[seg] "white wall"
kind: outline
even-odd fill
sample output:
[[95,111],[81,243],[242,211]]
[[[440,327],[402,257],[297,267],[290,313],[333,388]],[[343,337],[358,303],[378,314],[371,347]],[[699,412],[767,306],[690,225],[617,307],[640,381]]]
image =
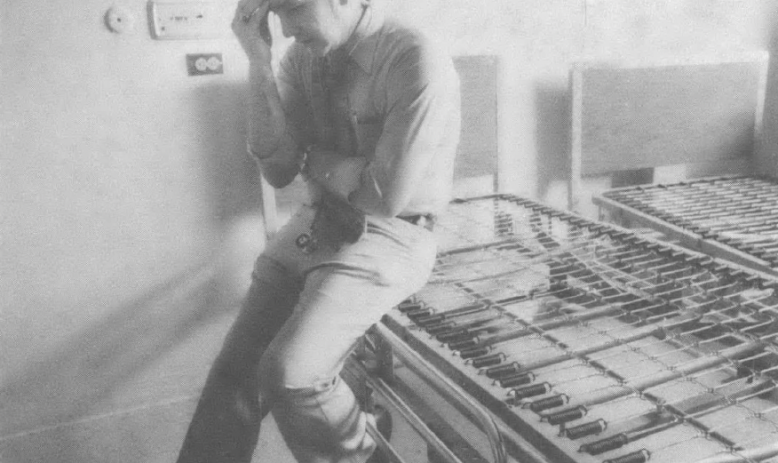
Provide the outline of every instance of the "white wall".
[[[775,31],[776,3],[772,0],[580,0],[529,0],[525,1],[499,0],[478,3],[461,0],[445,0],[420,2],[393,0],[392,4],[400,15],[447,38],[453,54],[496,54],[502,61],[500,140],[502,189],[537,198],[559,207],[567,207],[566,184],[570,152],[568,74],[571,61],[589,58],[628,59],[646,59],[770,49]],[[609,179],[599,178],[588,181],[590,190],[609,185]],[[768,105],[768,120],[775,111],[774,105]],[[766,132],[776,124],[767,120]],[[588,207],[584,212],[594,214],[593,207]]]
[[[185,334],[197,327],[192,318],[212,318],[225,311],[223,302],[210,304],[207,298],[226,297],[228,287],[215,286],[173,314],[159,301],[211,256],[236,217],[258,200],[253,162],[245,156],[241,95],[246,63],[228,28],[234,6],[228,1],[222,5],[226,38],[219,40],[179,42],[151,40],[146,19],[146,2],[139,0],[118,1],[135,19],[134,29],[120,35],[106,29],[103,16],[113,2],[101,0],[80,1],[52,0],[44,2],[2,2],[2,125],[0,225],[0,295],[0,438],[115,409],[118,400],[126,406],[142,401],[137,397],[118,399],[114,391],[140,375],[187,338]],[[223,52],[225,63],[224,75],[188,77],[184,55],[191,52]],[[258,245],[262,242],[261,228],[253,227]]]
[[[17,320],[1,340],[6,354],[0,360],[0,372],[16,365],[17,359],[53,348],[68,332],[104,311],[128,301],[201,259],[218,237],[221,225],[239,206],[235,191],[249,183],[240,146],[242,126],[239,92],[244,67],[233,39],[195,43],[151,41],[145,19],[145,1],[122,2],[136,19],[134,30],[121,35],[109,32],[103,24],[103,15],[112,2],[93,0],[77,3],[54,0],[43,3],[5,2],[2,45],[3,169],[3,294],[9,295],[2,302],[6,320]],[[217,77],[187,77],[184,57],[187,52],[223,51],[227,73]],[[53,328],[44,339],[39,336],[40,328]]]

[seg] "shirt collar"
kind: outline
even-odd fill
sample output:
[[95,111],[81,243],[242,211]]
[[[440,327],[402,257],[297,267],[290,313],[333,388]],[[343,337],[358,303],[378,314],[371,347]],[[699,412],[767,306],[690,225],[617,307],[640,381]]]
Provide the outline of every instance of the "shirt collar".
[[364,18],[355,34],[356,41],[349,55],[365,72],[371,73],[375,54],[375,50],[378,44],[379,32],[384,22],[384,15],[379,9],[372,5],[367,7]]

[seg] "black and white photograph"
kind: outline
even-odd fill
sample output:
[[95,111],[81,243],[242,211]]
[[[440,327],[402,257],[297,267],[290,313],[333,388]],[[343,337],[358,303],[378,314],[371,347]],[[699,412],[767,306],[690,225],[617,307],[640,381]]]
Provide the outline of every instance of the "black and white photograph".
[[778,0],[97,0],[6,1],[0,11],[0,463],[778,463]]

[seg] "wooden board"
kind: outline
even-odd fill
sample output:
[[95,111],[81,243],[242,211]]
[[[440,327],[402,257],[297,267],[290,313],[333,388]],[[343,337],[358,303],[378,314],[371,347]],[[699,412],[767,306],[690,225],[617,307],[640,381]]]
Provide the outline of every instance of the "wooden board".
[[753,52],[735,55],[649,62],[626,62],[586,61],[574,63],[571,74],[572,109],[571,208],[574,204],[582,176],[669,165],[698,163],[752,156],[761,129],[768,61],[767,52]]

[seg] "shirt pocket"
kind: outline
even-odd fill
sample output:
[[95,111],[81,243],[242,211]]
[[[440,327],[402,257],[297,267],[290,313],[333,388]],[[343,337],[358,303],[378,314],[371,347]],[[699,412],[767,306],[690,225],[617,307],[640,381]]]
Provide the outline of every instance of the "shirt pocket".
[[382,133],[383,127],[383,121],[377,117],[358,117],[356,123],[356,129],[358,154],[371,160],[374,156],[378,141]]

